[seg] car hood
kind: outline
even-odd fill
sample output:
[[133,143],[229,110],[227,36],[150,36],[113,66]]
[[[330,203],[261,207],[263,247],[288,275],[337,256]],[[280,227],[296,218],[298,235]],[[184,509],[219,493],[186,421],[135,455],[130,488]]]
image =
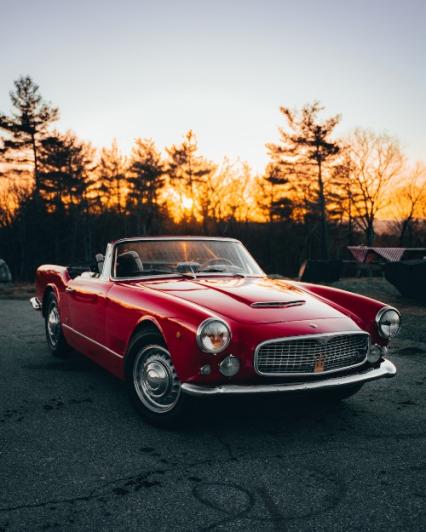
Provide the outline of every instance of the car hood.
[[179,280],[159,280],[143,283],[144,286],[156,291],[163,292],[183,300],[191,302],[220,315],[244,323],[269,323],[324,319],[346,317],[342,313],[314,295],[307,292],[291,282],[266,278],[221,278],[199,278],[192,280],[185,279]]

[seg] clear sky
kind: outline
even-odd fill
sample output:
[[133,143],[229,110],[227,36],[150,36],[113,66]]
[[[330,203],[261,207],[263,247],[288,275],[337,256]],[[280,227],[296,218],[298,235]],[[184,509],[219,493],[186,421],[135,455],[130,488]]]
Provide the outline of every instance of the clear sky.
[[426,0],[150,0],[19,0],[0,0],[0,111],[10,112],[8,93],[18,75],[30,74],[40,86],[43,96],[61,108],[61,118],[58,129],[71,129],[97,146],[108,145],[115,136],[126,153],[137,136],[154,138],[160,148],[180,141],[183,133],[191,128],[197,133],[201,150],[207,157],[218,161],[226,154],[246,160],[259,171],[266,162],[265,142],[277,140],[277,127],[280,123],[279,105],[298,107],[317,98],[325,105],[328,114],[342,113],[343,117],[339,132],[344,133],[357,125],[396,135],[410,158],[426,160]]

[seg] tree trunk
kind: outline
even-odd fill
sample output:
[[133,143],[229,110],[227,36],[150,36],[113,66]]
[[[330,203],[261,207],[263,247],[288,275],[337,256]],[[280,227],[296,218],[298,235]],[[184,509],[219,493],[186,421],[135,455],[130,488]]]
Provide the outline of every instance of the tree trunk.
[[31,143],[33,152],[34,164],[34,173],[35,189],[36,197],[39,197],[40,188],[39,175],[38,160],[38,156],[34,133],[32,133],[31,136]]
[[368,223],[366,230],[366,245],[368,246],[372,246],[374,241],[375,234],[374,229],[374,222],[369,220]]
[[318,175],[319,197],[319,201],[321,224],[321,258],[328,260],[329,258],[328,231],[327,216],[325,202],[324,189],[324,185],[322,177],[322,167],[321,162],[322,161],[318,160]]

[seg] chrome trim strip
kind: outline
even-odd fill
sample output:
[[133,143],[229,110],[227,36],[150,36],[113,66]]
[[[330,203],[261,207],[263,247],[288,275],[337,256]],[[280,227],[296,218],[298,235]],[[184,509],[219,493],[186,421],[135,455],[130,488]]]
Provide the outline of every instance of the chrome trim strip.
[[130,241],[130,242],[139,241],[165,241],[188,240],[195,240],[224,241],[228,241],[241,242],[237,239],[229,237],[197,236],[190,236],[192,235],[182,236],[177,235],[175,236],[164,236],[154,237],[156,236],[142,237],[138,236],[134,237],[125,237],[116,240],[111,243],[116,244],[125,242]]
[[60,325],[64,328],[65,328],[83,338],[91,342],[107,351],[113,355],[114,355],[122,359],[124,358],[123,356],[117,353],[104,345],[85,335],[79,332],[73,328],[63,323]]
[[[377,313],[375,319],[377,330],[380,336],[388,340],[393,337],[397,336],[401,328],[401,313],[395,307],[389,306],[383,306]],[[379,326],[381,318],[385,312],[389,311],[387,310],[393,310],[398,314],[400,321],[398,330],[396,334],[392,336],[387,336],[383,335]]]
[[254,302],[249,305],[253,308],[285,308],[293,306],[297,306],[306,303],[306,300],[291,300],[287,301],[264,301]]
[[[364,364],[367,360],[368,353],[370,349],[371,343],[370,334],[364,331],[342,331],[335,333],[325,333],[295,336],[271,339],[266,340],[257,345],[254,355],[254,368],[256,373],[261,376],[276,377],[287,376],[317,376],[330,374],[344,371],[358,367]],[[281,342],[304,339],[314,339],[322,337],[329,337],[344,336],[347,335],[363,335],[368,336],[368,347],[366,355],[362,362],[353,365],[330,370],[319,373],[309,373],[305,372],[301,373],[263,373],[258,370],[258,354],[261,347],[270,343],[274,343]]]
[[280,393],[291,393],[328,390],[355,384],[358,384],[382,378],[388,378],[393,377],[396,373],[396,368],[393,363],[386,359],[381,363],[379,368],[369,368],[368,370],[358,373],[341,377],[333,377],[325,380],[300,383],[246,385],[226,384],[213,387],[203,386],[187,383],[183,383],[181,386],[183,392],[189,395],[199,397],[221,395],[240,395],[257,394]]
[[42,305],[40,301],[37,297],[33,297],[29,300],[33,309],[37,311],[41,311],[42,309]]

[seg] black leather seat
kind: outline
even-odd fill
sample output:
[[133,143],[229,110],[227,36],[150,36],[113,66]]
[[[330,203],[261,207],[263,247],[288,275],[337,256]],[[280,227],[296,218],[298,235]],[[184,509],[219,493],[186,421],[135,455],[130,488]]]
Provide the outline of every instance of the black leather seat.
[[143,270],[143,264],[137,252],[135,251],[128,251],[121,254],[117,256],[117,262],[116,273],[117,277],[130,277],[139,275]]

